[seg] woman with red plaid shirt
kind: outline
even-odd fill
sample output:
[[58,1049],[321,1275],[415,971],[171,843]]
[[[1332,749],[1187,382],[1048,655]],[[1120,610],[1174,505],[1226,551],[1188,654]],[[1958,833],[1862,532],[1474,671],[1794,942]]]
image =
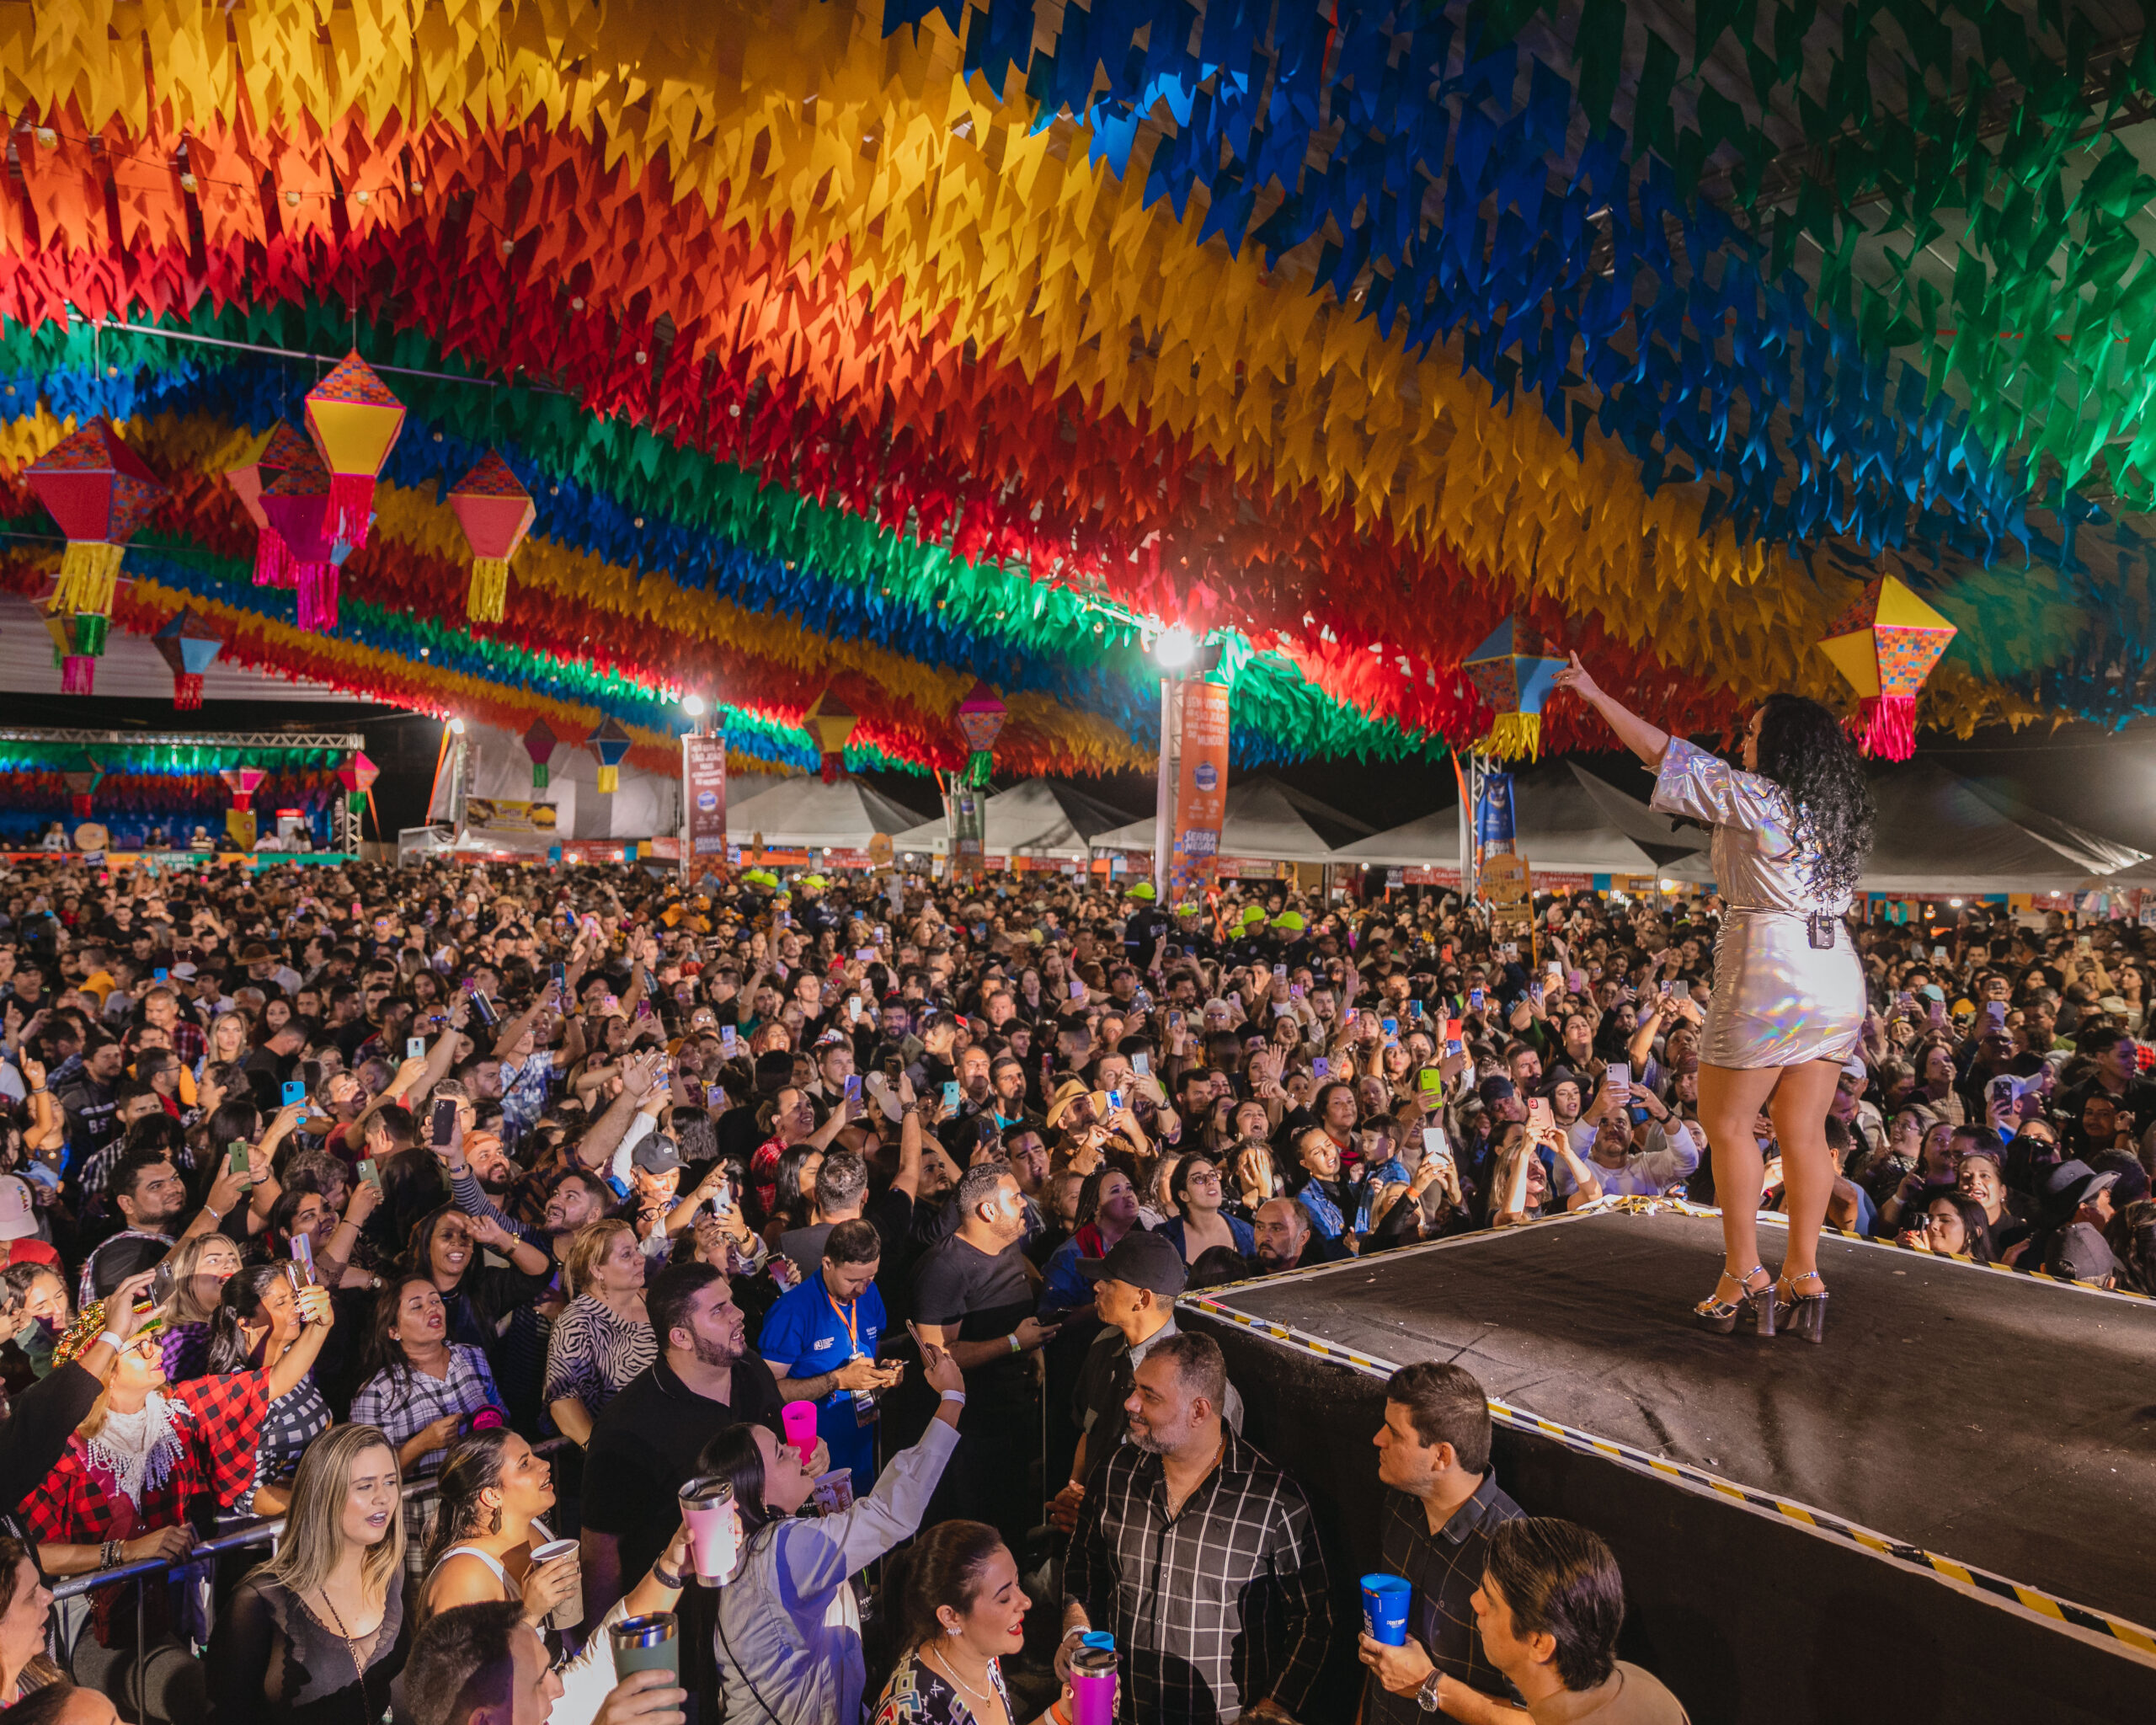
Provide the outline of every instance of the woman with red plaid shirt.
[[[160,1337],[155,1326],[130,1338],[103,1393],[69,1441],[66,1455],[24,1502],[22,1519],[40,1543],[42,1567],[52,1578],[72,1577],[153,1558],[179,1560],[195,1544],[189,1511],[205,1498],[219,1510],[244,1509],[253,1493],[258,1436],[267,1407],[294,1388],[314,1363],[334,1316],[325,1290],[307,1287],[297,1296],[306,1329],[271,1368],[201,1378],[173,1387],[164,1377]],[[92,1631],[77,1645],[74,1662],[78,1680],[102,1688],[132,1663],[112,1650],[131,1647],[134,1611],[119,1610],[129,1590],[121,1587],[93,1593]],[[158,1694],[176,1682],[200,1689],[200,1666],[184,1656],[157,1662],[164,1669],[149,1680],[151,1713],[181,1717]],[[179,1651],[168,1630],[170,1588],[146,1585],[143,1621],[149,1644]],[[95,1340],[104,1321],[101,1306],[86,1311],[54,1358]]]

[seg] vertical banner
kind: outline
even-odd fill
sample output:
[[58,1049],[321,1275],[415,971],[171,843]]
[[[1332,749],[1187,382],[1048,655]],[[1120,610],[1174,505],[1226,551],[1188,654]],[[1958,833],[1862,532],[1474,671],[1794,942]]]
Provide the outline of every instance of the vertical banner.
[[955,784],[947,798],[951,835],[950,852],[952,876],[955,879],[976,879],[983,873],[985,850],[985,809],[986,792],[978,788]]
[[226,832],[232,848],[244,852],[252,852],[257,841],[257,814],[252,807],[243,808],[236,806],[227,809],[226,815]]
[[683,739],[685,787],[684,804],[687,815],[689,847],[686,860],[712,857],[723,862],[727,854],[726,792],[726,744],[724,735],[690,734]]
[[1199,678],[1182,683],[1181,759],[1173,827],[1173,850],[1170,880],[1170,900],[1177,902],[1195,888],[1211,884],[1216,879],[1229,766],[1230,711],[1228,687]]
[[1476,840],[1485,855],[1512,852],[1517,841],[1513,777],[1509,773],[1492,771],[1486,774],[1477,810]]

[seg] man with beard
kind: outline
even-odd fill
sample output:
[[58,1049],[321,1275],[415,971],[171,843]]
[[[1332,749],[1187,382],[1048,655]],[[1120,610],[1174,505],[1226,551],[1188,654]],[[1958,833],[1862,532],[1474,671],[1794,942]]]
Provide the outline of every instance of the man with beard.
[[[697,1457],[708,1440],[736,1424],[753,1422],[780,1433],[782,1398],[771,1369],[748,1348],[745,1322],[725,1275],[706,1263],[672,1264],[651,1279],[645,1291],[646,1309],[661,1350],[654,1364],[629,1381],[598,1415],[586,1450],[580,1564],[588,1621],[596,1621],[664,1551],[680,1525],[680,1487],[697,1472]],[[828,1452],[819,1441],[808,1465],[816,1474],[828,1470]]]
[[1118,1687],[1128,1717],[1149,1725],[1206,1725],[1226,1718],[1254,1722],[1303,1717],[1329,1649],[1333,1626],[1325,1562],[1300,1487],[1223,1420],[1229,1384],[1219,1345],[1203,1334],[1182,1333],[1155,1343],[1137,1369],[1126,1407],[1129,1442],[1102,1461],[1086,1495],[1065,1569],[1065,1635],[1055,1663],[1063,1676],[1081,1634],[1098,1623],[1113,1632],[1119,1654]]

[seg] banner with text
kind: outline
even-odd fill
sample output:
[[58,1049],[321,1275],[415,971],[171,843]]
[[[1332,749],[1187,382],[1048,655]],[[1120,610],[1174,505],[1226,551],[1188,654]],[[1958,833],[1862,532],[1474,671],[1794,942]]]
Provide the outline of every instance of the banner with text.
[[1229,765],[1230,714],[1228,690],[1224,685],[1193,679],[1182,684],[1180,760],[1170,879],[1170,900],[1177,901],[1193,889],[1217,880]]
[[713,857],[723,862],[727,856],[726,781],[726,744],[724,735],[690,735],[684,738],[684,804],[687,814],[691,857]]

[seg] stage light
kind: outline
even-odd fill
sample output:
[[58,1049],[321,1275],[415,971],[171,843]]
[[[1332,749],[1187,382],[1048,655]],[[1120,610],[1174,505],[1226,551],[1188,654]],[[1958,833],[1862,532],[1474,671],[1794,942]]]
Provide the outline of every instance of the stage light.
[[1154,654],[1159,665],[1165,670],[1179,670],[1189,665],[1195,657],[1197,644],[1189,631],[1179,626],[1173,626],[1164,631],[1155,645]]
[[1676,891],[1677,884],[1673,879],[1663,879],[1657,882],[1659,889],[1665,894]]
[[1962,907],[1963,900],[1959,897],[1949,899],[1950,907],[1957,908]]
[[692,720],[700,719],[705,713],[706,704],[702,697],[690,692],[682,697],[680,705],[685,715]]
[[466,734],[467,727],[466,721],[461,717],[453,717],[449,723],[449,729],[451,734],[461,737]]

